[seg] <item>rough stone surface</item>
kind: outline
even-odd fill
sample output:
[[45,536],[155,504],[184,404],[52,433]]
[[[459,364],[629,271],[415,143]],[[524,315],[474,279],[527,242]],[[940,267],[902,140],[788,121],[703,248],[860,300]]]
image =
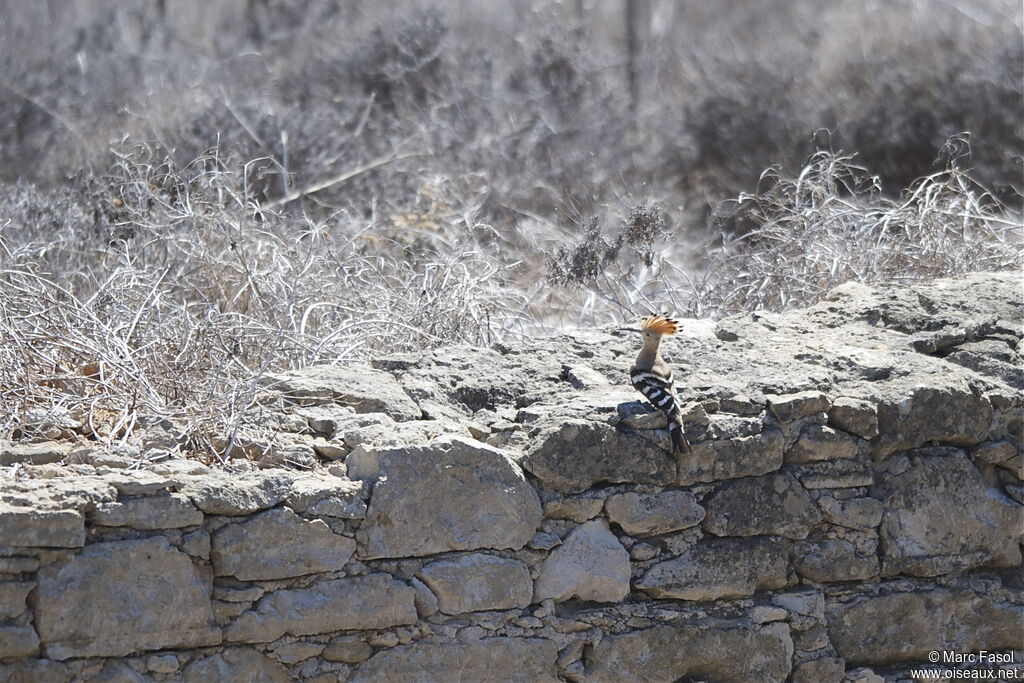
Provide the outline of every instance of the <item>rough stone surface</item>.
[[83,546],[85,538],[85,518],[79,513],[72,510],[44,510],[12,506],[0,503],[0,545],[19,547],[63,547],[70,548]]
[[983,649],[991,651],[1024,648],[1024,633],[1020,628],[1020,608],[1010,605],[1002,604],[971,592],[936,589],[922,592],[899,592],[876,596],[867,596],[841,601],[829,601],[826,608],[829,632],[832,644],[849,665],[868,665],[904,661],[925,661],[930,651],[954,650],[961,652],[976,652]]
[[839,397],[833,403],[828,412],[828,420],[831,425],[839,429],[859,436],[866,439],[870,439],[878,435],[878,420],[877,407],[872,402],[862,399],[846,397]]
[[604,497],[595,495],[582,495],[578,496],[568,496],[550,501],[544,505],[544,516],[553,519],[567,519],[578,523],[582,523],[595,517],[600,513],[605,502]]
[[[568,406],[552,405],[549,411],[540,406],[535,407],[536,417],[527,423],[527,449],[521,462],[524,469],[555,490],[570,493],[581,492],[600,482],[632,482],[671,485],[678,479],[676,463],[670,452],[638,433],[617,428],[608,422],[619,404],[608,405],[618,399],[625,405],[636,404],[635,395],[621,392],[603,392],[602,396]],[[604,422],[592,418],[606,416]]]
[[372,647],[358,637],[348,636],[334,639],[323,650],[323,658],[329,661],[336,661],[355,664],[368,660],[373,653]]
[[534,589],[534,601],[539,602],[550,598],[561,601],[574,597],[597,602],[615,602],[621,600],[629,593],[630,567],[628,553],[618,540],[609,530],[606,522],[602,520],[592,520],[576,528],[544,561]]
[[262,513],[242,523],[225,525],[213,534],[210,552],[215,574],[219,576],[233,576],[242,580],[257,580],[278,579],[341,569],[355,552],[356,544],[353,539],[336,534],[321,520],[306,521],[287,508],[276,508]]
[[236,648],[225,648],[222,652],[192,661],[184,670],[184,683],[207,683],[211,681],[217,681],[221,683],[287,683],[292,680],[285,669],[278,663],[261,653],[250,648]]
[[857,456],[859,449],[855,440],[847,434],[822,425],[809,425],[802,430],[798,439],[785,456],[786,462],[797,464],[827,460],[852,458]]
[[786,395],[772,395],[766,396],[769,408],[779,422],[786,423],[827,411],[829,407],[829,402],[826,396],[819,391],[804,391]]
[[212,473],[202,478],[189,478],[182,488],[182,493],[188,496],[199,509],[208,514],[229,515],[238,515],[249,514],[278,505],[289,495],[295,475],[281,470],[267,470],[260,472],[236,473]]
[[842,683],[845,671],[845,664],[843,658],[829,657],[824,657],[804,662],[794,668],[792,679],[792,683]]
[[384,413],[398,421],[420,419],[422,411],[390,374],[369,368],[329,366],[301,369],[278,375],[268,376],[266,383],[290,399],[307,404],[338,404],[350,407],[358,413]]
[[702,526],[707,531],[718,536],[750,536],[770,534],[796,539],[805,538],[812,527],[820,521],[821,513],[806,490],[793,475],[787,473],[745,478],[725,484],[704,502],[707,513]]
[[778,622],[755,628],[727,622],[664,626],[606,638],[597,645],[588,659],[590,666],[587,671],[587,681],[646,681],[700,680],[733,682],[756,681],[783,683],[790,673],[793,645],[787,625]]
[[375,481],[366,518],[357,533],[363,558],[418,556],[454,550],[470,550],[480,548],[521,548],[531,539],[540,522],[542,511],[537,493],[527,482],[520,468],[505,452],[468,439],[457,439],[424,447],[406,447],[352,453],[348,460],[351,477]]
[[680,463],[679,484],[690,485],[697,482],[705,482],[761,475],[778,470],[783,464],[784,439],[780,431],[770,430],[760,434],[723,440],[704,441],[693,445],[692,454]]
[[881,522],[884,510],[882,503],[872,498],[856,498],[840,499],[830,496],[823,496],[818,499],[818,504],[826,520],[834,524],[850,528],[862,530],[871,530],[878,527]]
[[384,681],[438,681],[449,680],[474,681],[505,681],[527,683],[555,683],[559,680],[556,674],[557,645],[550,640],[534,638],[488,638],[470,643],[424,641],[399,647],[379,653],[361,665],[352,678],[353,683]]
[[992,421],[993,409],[988,399],[974,394],[966,380],[953,375],[942,378],[933,378],[933,385],[913,387],[897,400],[883,400],[878,404],[879,436],[872,450],[877,458],[891,453],[918,447],[929,442],[938,442],[963,446],[977,444],[985,439]]
[[121,656],[142,650],[213,645],[220,643],[220,631],[213,625],[209,575],[195,567],[187,555],[171,547],[163,537],[149,539],[92,544],[69,561],[46,566],[39,571],[39,583],[35,596],[35,624],[49,658],[63,660],[70,657]]
[[[934,651],[1024,650],[1020,626],[1024,400],[1024,309],[1018,272],[871,288],[848,282],[805,311],[751,313],[715,321],[682,321],[682,330],[661,347],[675,374],[692,456],[673,457],[665,421],[628,384],[627,371],[640,341],[610,325],[532,340],[387,355],[360,367],[303,370],[306,387],[288,397],[262,390],[257,423],[244,427],[230,461],[209,466],[188,457],[184,429],[172,420],[141,415],[133,433],[113,444],[14,444],[18,466],[0,468],[0,681],[392,680],[735,681],[903,681]],[[390,391],[409,410],[388,415],[387,395]],[[44,462],[70,447],[60,463]]]
[[787,549],[785,544],[777,539],[759,538],[755,539],[705,539],[675,558],[653,565],[636,584],[637,588],[656,598],[691,600],[710,600],[751,596],[757,590],[782,588],[787,582]]
[[607,499],[605,506],[609,519],[620,525],[625,532],[632,535],[654,535],[692,527],[700,523],[706,513],[692,493],[685,491],[670,491],[653,494],[640,494],[632,492],[612,495]]
[[40,642],[35,630],[30,626],[0,625],[0,659],[26,657],[37,651]]
[[12,582],[0,582],[0,622],[17,616],[26,611],[26,599],[29,593],[35,586],[33,582],[16,581]]
[[926,576],[979,565],[1013,566],[1021,563],[1019,543],[1024,521],[1021,507],[986,485],[977,469],[967,458],[952,454],[919,458],[902,474],[884,477],[878,486],[878,496],[886,509],[881,528],[883,543],[883,571],[888,574],[898,572]]
[[822,583],[871,579],[879,575],[879,560],[873,547],[870,552],[862,552],[850,541],[839,538],[812,537],[798,545],[794,557],[794,567],[801,576],[816,582]]
[[224,630],[224,639],[230,642],[271,642],[284,635],[309,635],[344,630],[388,628],[392,626],[415,623],[417,619],[413,589],[385,574],[374,574],[368,576],[324,581],[316,583],[307,588],[283,589],[267,594]]
[[436,596],[440,611],[451,615],[484,610],[497,610],[521,608],[530,604],[533,588],[527,565],[517,560],[507,559],[480,553],[474,553],[456,558],[436,561],[424,566],[418,575]]
[[145,530],[167,529],[200,525],[203,520],[203,515],[187,497],[179,494],[164,496],[132,499],[121,502],[102,503],[87,514],[88,521],[95,525],[116,527],[123,526]]

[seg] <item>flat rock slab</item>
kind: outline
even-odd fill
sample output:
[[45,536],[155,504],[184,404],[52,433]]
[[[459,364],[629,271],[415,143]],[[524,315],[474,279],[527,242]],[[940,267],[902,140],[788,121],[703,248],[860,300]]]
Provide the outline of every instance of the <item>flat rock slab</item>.
[[555,683],[560,680],[556,672],[557,645],[548,639],[495,637],[467,643],[444,640],[427,640],[382,651],[361,665],[352,678],[353,683],[367,683],[381,681],[503,681],[518,683]]
[[414,623],[418,620],[414,602],[415,589],[387,574],[372,574],[367,576],[323,581],[306,588],[284,589],[267,594],[256,603],[254,607],[240,616],[225,629],[224,638],[230,642],[271,642],[285,635],[311,635],[344,630],[379,629]]
[[90,524],[115,527],[126,527],[143,530],[155,530],[197,526],[203,522],[204,517],[188,497],[178,494],[131,499],[120,502],[101,503],[87,513],[87,518]]
[[210,596],[211,578],[208,572],[196,567],[187,555],[170,546],[162,536],[149,539],[92,544],[71,560],[43,567],[38,574],[38,587],[35,594],[35,623],[48,658],[60,660],[76,657],[119,657],[146,650],[199,647],[220,644],[220,630],[214,626]]
[[327,404],[334,403],[350,407],[358,413],[384,413],[399,421],[420,419],[423,412],[389,373],[363,366],[319,366],[268,376],[264,382],[290,399],[304,404]]
[[213,681],[220,683],[289,683],[292,679],[282,665],[252,648],[234,647],[225,649],[220,652],[194,660],[183,671],[185,683],[209,683]]
[[997,491],[987,487],[976,467],[963,454],[951,454],[917,458],[910,468],[898,475],[882,477],[876,492],[886,509],[881,526],[883,545],[883,570],[887,573],[902,573],[921,576],[931,576],[981,565],[1012,566],[1021,564],[1019,541],[1024,520],[1021,507]]
[[50,510],[21,507],[0,503],[0,546],[25,547],[55,547],[74,548],[84,546],[85,534],[85,518],[79,512],[72,510]]
[[788,550],[786,544],[778,539],[768,538],[736,539],[728,538],[718,539],[703,539],[676,558],[655,564],[636,584],[637,588],[656,598],[691,600],[711,600],[751,596],[758,590],[781,588],[787,584]]
[[790,674],[793,644],[787,624],[772,623],[762,626],[732,622],[657,627],[603,638],[587,659],[589,665],[584,680],[596,683],[604,681],[672,681],[676,680],[783,683]]
[[533,584],[526,564],[518,560],[508,559],[480,553],[475,553],[456,558],[436,561],[424,566],[418,575],[436,596],[440,611],[452,615],[485,610],[500,610],[526,607],[531,603]]
[[670,485],[676,482],[677,475],[676,463],[671,453],[638,433],[617,428],[609,424],[583,418],[562,418],[553,413],[531,428],[521,466],[546,485],[560,492],[579,493],[601,482],[628,482]]
[[633,492],[612,495],[605,501],[605,509],[611,521],[619,524],[628,535],[654,535],[694,527],[704,519],[705,511],[691,492],[670,490],[657,493],[641,494]]
[[750,477],[723,484],[715,493],[703,500],[707,513],[702,525],[705,530],[718,536],[742,536],[777,535],[795,539],[805,538],[812,527],[821,520],[821,513],[807,491],[793,475],[785,472],[755,477]]
[[321,520],[306,521],[287,508],[277,508],[259,514],[242,523],[226,525],[213,533],[211,545],[211,558],[216,576],[231,576],[246,581],[279,579],[315,573],[340,570],[350,559],[356,548],[355,540],[335,533]]
[[472,550],[481,548],[520,549],[529,542],[541,520],[542,510],[538,496],[519,467],[506,452],[469,439],[457,438],[429,445],[354,451],[347,459],[350,476],[371,482],[373,487],[367,514],[357,533],[362,559],[419,556],[457,550]]
[[1020,607],[996,602],[990,598],[967,591],[935,589],[921,592],[898,592],[828,601],[826,607],[828,629],[832,644],[849,665],[889,664],[901,661],[925,661],[930,652],[948,650],[964,653],[1007,650],[1024,648],[1024,632],[1020,627]]
[[692,454],[680,460],[679,465],[678,482],[684,486],[699,482],[710,482],[765,474],[780,469],[783,463],[784,436],[777,430],[768,430],[759,434],[726,439],[702,441],[693,445]]
[[600,602],[617,602],[626,597],[630,589],[631,568],[627,551],[610,531],[605,520],[591,520],[574,529],[560,546],[554,549],[543,563],[534,591],[534,601],[539,602],[552,598],[557,601],[563,601],[575,597],[584,600]]

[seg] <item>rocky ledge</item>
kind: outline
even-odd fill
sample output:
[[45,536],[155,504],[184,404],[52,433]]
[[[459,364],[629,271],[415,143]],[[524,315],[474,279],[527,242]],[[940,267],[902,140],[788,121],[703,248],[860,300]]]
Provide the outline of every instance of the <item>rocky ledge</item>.
[[20,681],[116,680],[121,681],[443,681],[905,681],[936,651],[1009,653],[1017,667],[1023,660],[1021,560],[1022,522],[1022,306],[1019,274],[979,274],[925,285],[841,286],[826,301],[807,310],[684,323],[682,336],[667,342],[685,407],[693,455],[679,460],[671,456],[663,421],[644,407],[625,382],[637,339],[606,329],[494,348],[457,348],[379,358],[369,367],[315,368],[269,378],[260,428],[231,439],[232,463],[217,469],[166,454],[176,438],[172,424],[156,421],[135,441],[136,457],[64,441],[72,425],[53,425],[54,440],[0,447],[0,679]]

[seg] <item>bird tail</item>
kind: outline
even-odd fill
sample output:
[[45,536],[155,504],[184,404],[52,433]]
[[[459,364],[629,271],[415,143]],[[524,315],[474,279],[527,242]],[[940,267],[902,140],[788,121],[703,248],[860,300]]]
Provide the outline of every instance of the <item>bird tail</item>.
[[679,455],[689,455],[691,452],[691,448],[686,438],[682,425],[678,423],[670,423],[669,430],[674,454]]

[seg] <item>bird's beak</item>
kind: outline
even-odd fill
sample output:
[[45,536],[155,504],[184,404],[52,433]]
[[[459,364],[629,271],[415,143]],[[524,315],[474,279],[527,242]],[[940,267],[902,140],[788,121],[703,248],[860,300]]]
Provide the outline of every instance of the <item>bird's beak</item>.
[[642,331],[641,330],[637,328],[623,327],[617,329],[623,331],[638,333]]

